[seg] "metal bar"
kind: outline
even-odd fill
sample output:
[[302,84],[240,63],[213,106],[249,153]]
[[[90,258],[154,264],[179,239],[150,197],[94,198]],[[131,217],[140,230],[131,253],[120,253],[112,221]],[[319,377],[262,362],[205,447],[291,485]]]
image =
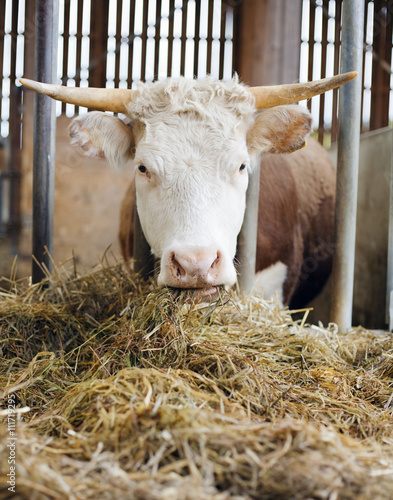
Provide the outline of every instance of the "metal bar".
[[206,71],[208,75],[211,74],[212,68],[211,69],[212,63],[212,55],[213,33],[213,26],[214,4],[214,0],[209,0],[208,9],[208,21],[207,44],[207,54]]
[[120,79],[120,55],[122,38],[121,33],[122,8],[122,0],[117,0],[117,16],[116,23],[115,44],[116,42],[115,51],[115,64],[114,87],[119,89]]
[[[309,30],[308,53],[308,81],[313,81],[314,59],[315,34],[315,11],[316,7],[314,2],[310,2]],[[311,111],[312,103],[312,98],[307,102],[307,106],[310,112]]]
[[357,198],[360,126],[362,81],[360,76],[362,71],[364,1],[348,0],[343,3],[343,23],[341,72],[353,70],[358,71],[359,77],[342,87],[340,91],[338,148],[337,189],[335,227],[335,235],[336,249],[334,257],[332,278],[331,315],[331,321],[338,325],[339,331],[344,332],[351,328],[352,322],[353,289],[354,273]]
[[[369,18],[368,5],[368,0],[365,0],[364,26],[363,30],[364,36],[364,41],[366,41],[367,31],[367,27],[370,20]],[[362,91],[361,104],[361,132],[362,134],[365,130],[365,124],[363,119],[364,101],[364,91]],[[364,83],[365,79],[365,66],[366,50],[363,50],[362,69],[362,89],[366,88],[365,87]],[[367,129],[369,129],[369,122],[367,125]]]
[[174,20],[175,4],[174,0],[170,0],[169,7],[169,17],[168,40],[168,53],[167,76],[171,77],[172,73],[173,55],[174,28]]
[[[327,48],[328,42],[327,38],[328,30],[328,18],[329,20],[328,11],[328,0],[323,0],[322,13],[323,13],[322,30],[321,55],[321,69],[320,78],[325,78],[326,76]],[[324,141],[325,129],[325,94],[320,94],[319,111],[318,140],[322,145]]]
[[[339,61],[340,49],[341,41],[340,43],[341,20],[342,0],[336,0],[335,7],[335,25],[334,48],[334,74],[338,74],[339,70]],[[338,89],[333,89],[332,112],[331,140],[332,144],[336,142],[337,138],[338,119],[337,115],[338,107]]]
[[145,279],[147,279],[154,274],[154,258],[151,252],[151,248],[144,235],[137,210],[136,199],[136,192],[135,194],[134,217],[134,230],[133,247],[134,269],[139,274]]
[[[81,58],[82,36],[83,8],[83,4],[82,0],[78,0],[77,22],[76,45],[76,66],[75,83],[75,87],[80,87],[81,77]],[[79,114],[79,106],[75,106],[75,114]]]
[[219,64],[219,79],[223,79],[224,73],[224,64],[225,48],[225,44],[226,38],[225,40],[226,30],[226,4],[222,3],[221,8],[220,32],[219,43],[220,47]]
[[[67,86],[68,76],[68,66],[69,46],[70,32],[69,34],[70,16],[70,0],[64,2],[64,19],[63,42],[63,54],[62,77],[62,85]],[[61,113],[65,115],[66,109],[66,103],[61,103]]]
[[257,244],[258,222],[258,216],[260,176],[260,171],[258,167],[250,174],[248,187],[246,197],[246,207],[245,215],[241,231],[238,238],[238,243],[237,258],[239,262],[238,269],[239,276],[238,281],[240,290],[246,294],[251,293],[255,278]]
[[9,214],[8,231],[10,239],[10,248],[12,255],[18,254],[20,232],[21,230],[21,131],[22,125],[21,102],[21,88],[15,86],[15,75],[13,75],[11,86],[10,113],[10,118],[9,122],[10,128],[10,152],[8,166],[8,173],[10,190],[9,207]]
[[147,48],[148,16],[148,12],[149,4],[148,0],[143,0],[143,23],[141,37],[142,43],[141,66],[141,81],[146,82],[146,58]]
[[[55,146],[56,125],[55,104],[53,100],[46,96],[37,93],[35,97],[34,130],[33,197],[33,250],[32,277],[33,283],[40,282],[45,275],[43,268],[51,269],[51,263],[49,254],[53,252],[53,221]],[[58,20],[58,0],[37,0],[36,11],[35,80],[50,83],[56,81],[56,72]]]
[[155,34],[155,42],[154,65],[154,80],[158,80],[160,55],[160,51],[161,29],[161,20],[162,4],[161,0],[157,0],[156,5],[156,11]]
[[200,48],[200,31],[201,13],[200,15],[201,7],[201,0],[197,0],[195,5],[196,5],[195,17],[194,36],[194,67],[193,74],[196,79],[198,76],[199,50]]
[[237,15],[238,7],[234,6],[233,7],[231,6],[230,10],[232,14],[231,19],[231,28],[232,36],[231,40],[232,48],[231,53],[232,51],[231,58],[231,71],[232,75],[234,74],[236,58],[236,52],[235,48],[237,39],[237,30],[236,19]]
[[[10,88],[11,86],[10,93],[11,93],[10,98],[12,101],[12,89],[15,85],[16,75],[17,41],[17,30],[18,22],[19,4],[19,0],[12,0],[12,13],[11,38],[11,47],[10,70]],[[12,116],[12,112],[17,110],[10,110],[10,120]]]
[[130,4],[130,8],[129,31],[129,38],[128,42],[129,46],[128,68],[127,81],[127,85],[130,89],[132,87],[133,79],[133,60],[134,50],[135,28],[135,2],[131,0]]
[[0,0],[0,124],[1,122],[2,100],[3,75],[3,67],[4,47],[4,37],[5,31],[4,33],[5,25],[5,0]]
[[242,36],[242,22],[243,12],[242,3],[237,2],[233,8],[233,33],[232,48],[233,46],[232,55],[232,73],[240,73],[239,69],[240,67],[242,56],[242,46],[241,42]]
[[21,156],[20,152],[21,144],[21,89],[15,86],[16,76],[17,38],[17,30],[19,7],[19,0],[13,0],[12,5],[11,53],[10,76],[10,116],[9,120],[10,136],[10,155],[8,163],[8,173],[10,189],[9,221],[8,228],[10,239],[11,253],[16,255],[18,250],[21,225],[21,212],[20,208],[21,188]]
[[187,0],[183,0],[182,7],[182,19],[181,38],[180,36],[181,44],[180,73],[183,77],[185,74],[185,59],[186,53],[187,31],[187,26],[188,6],[188,2]]

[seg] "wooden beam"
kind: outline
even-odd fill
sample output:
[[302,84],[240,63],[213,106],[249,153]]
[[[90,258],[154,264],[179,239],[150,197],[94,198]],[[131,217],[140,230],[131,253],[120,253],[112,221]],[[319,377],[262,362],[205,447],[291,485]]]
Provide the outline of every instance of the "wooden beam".
[[91,5],[90,48],[89,81],[89,86],[102,88],[106,87],[106,69],[107,47],[108,30],[109,2],[106,0],[97,0]]
[[374,0],[374,30],[373,51],[372,74],[370,130],[378,129],[389,125],[389,103],[390,87],[391,65],[392,33],[392,21],[391,16],[386,7],[386,2],[383,0]]
[[300,45],[301,29],[301,0],[248,0],[239,6],[238,45],[235,60],[235,68],[243,81],[251,85],[269,85],[285,83],[292,83],[298,80],[299,76]]

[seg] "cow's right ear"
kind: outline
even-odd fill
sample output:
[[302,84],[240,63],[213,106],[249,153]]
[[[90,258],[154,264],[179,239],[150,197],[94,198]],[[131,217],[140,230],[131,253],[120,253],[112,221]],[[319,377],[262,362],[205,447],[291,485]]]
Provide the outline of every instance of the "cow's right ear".
[[90,112],[74,119],[71,123],[69,129],[72,144],[80,147],[87,156],[106,158],[111,165],[117,167],[122,166],[135,155],[135,144],[132,129],[128,126],[120,119],[102,112]]
[[289,153],[297,150],[305,146],[305,140],[312,130],[312,118],[308,110],[303,108],[298,105],[286,105],[269,109],[257,114],[255,121],[247,134],[247,140],[249,151],[259,151],[263,153]]

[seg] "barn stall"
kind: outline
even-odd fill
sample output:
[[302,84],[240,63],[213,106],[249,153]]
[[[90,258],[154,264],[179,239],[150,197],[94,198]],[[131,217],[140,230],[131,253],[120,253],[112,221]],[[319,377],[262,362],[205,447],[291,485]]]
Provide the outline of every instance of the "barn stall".
[[[388,498],[393,494],[392,419],[392,339],[389,334],[357,328],[342,336],[335,325],[309,324],[309,310],[299,312],[301,320],[293,320],[289,312],[257,298],[223,294],[221,301],[210,306],[196,303],[184,293],[177,297],[146,283],[119,263],[110,262],[107,252],[97,271],[81,272],[78,257],[63,267],[55,265],[44,283],[28,286],[15,281],[14,273],[1,296],[2,388],[4,420],[2,446],[2,498],[12,497],[9,457],[15,451],[17,493],[23,498]],[[262,2],[220,2],[221,33],[233,33],[228,39],[210,33],[207,21],[206,47],[225,49],[234,37],[229,59],[245,81],[261,84],[294,81],[299,78],[299,53],[303,58],[305,45],[312,54],[318,44],[322,53],[337,50],[338,40],[329,38],[329,27],[341,11],[341,2],[311,2],[296,10],[293,2],[267,2],[262,10]],[[76,209],[85,204],[87,215],[94,209],[88,202],[97,203],[89,239],[97,233],[96,221],[103,225],[107,208],[102,207],[103,200],[118,198],[124,183],[123,172],[115,181],[104,165],[87,164],[70,149],[61,151],[56,167],[67,180],[59,215],[64,217],[75,182],[73,174],[84,180],[83,188],[95,184]],[[205,57],[205,71],[194,39],[193,51],[180,52],[178,71],[185,74],[192,54],[192,75],[217,71],[216,77],[224,78],[225,58]],[[92,62],[107,55],[107,28],[97,17],[90,32],[90,55]],[[77,5],[79,26],[83,25],[83,2],[64,3],[63,45],[82,44],[83,36],[73,36],[66,28]],[[219,2],[180,2],[172,7],[183,15],[181,26],[187,30],[187,14],[200,6],[211,20]],[[54,257],[57,262],[56,232],[63,228],[63,243],[74,233],[66,258],[70,256],[72,245],[85,252],[73,218],[68,215],[69,232],[55,222]],[[160,32],[153,38],[146,1],[142,17],[141,52],[161,40]],[[389,3],[367,2],[366,17],[390,22]],[[194,32],[172,37],[186,48],[188,39],[204,38],[196,15]],[[109,79],[101,64],[91,65],[91,86]],[[11,423],[13,403],[16,408],[16,450],[11,450]],[[319,137],[333,140],[337,131],[332,114],[330,132],[319,126]],[[106,249],[91,243],[90,266]],[[134,78],[150,79],[158,75],[146,65]],[[67,115],[57,119],[58,133],[65,139]],[[115,56],[113,85],[120,86],[120,65]],[[323,124],[327,106],[319,99],[317,119]],[[106,21],[111,4],[104,2],[98,11]],[[274,27],[273,20],[287,26],[285,39]],[[371,132],[365,139],[378,135],[379,149],[387,147],[379,132]],[[288,64],[277,64],[269,44]],[[303,40],[301,50],[291,54],[288,48],[299,47],[300,34]],[[307,13],[309,34],[300,21]],[[102,185],[110,190],[95,199]],[[266,28],[262,32],[256,20],[262,18]],[[153,19],[159,18],[159,6],[166,6],[158,2]],[[117,2],[119,14],[128,2]],[[167,69],[177,66],[167,56]],[[368,121],[375,109],[370,102]],[[381,31],[374,28],[374,43]],[[330,102],[333,109],[337,103],[333,94]],[[315,23],[323,29],[319,39]],[[66,61],[62,76],[70,70]],[[114,206],[110,222],[117,217]],[[284,76],[282,66],[292,72]],[[134,82],[131,72],[127,85]],[[126,17],[132,21],[132,8]]]

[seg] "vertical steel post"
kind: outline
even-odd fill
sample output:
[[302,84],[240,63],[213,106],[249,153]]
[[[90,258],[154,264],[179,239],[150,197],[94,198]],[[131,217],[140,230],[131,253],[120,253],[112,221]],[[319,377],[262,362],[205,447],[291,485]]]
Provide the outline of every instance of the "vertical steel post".
[[9,212],[8,232],[10,239],[11,252],[14,256],[18,253],[19,241],[21,226],[21,89],[15,86],[15,77],[11,85],[11,100],[10,107],[12,111],[9,122],[10,126],[10,149],[8,173],[10,189]]
[[[51,269],[51,262],[48,254],[53,252],[53,221],[55,150],[56,128],[55,102],[47,96],[36,94],[35,99],[34,124],[34,149],[33,182],[33,255],[37,262],[33,258],[32,269],[32,277],[33,283],[40,282],[45,275],[41,266]],[[58,0],[37,0],[36,4],[35,31],[35,80],[42,82],[52,83],[56,82],[57,70],[58,7]]]
[[357,0],[343,0],[341,71],[345,72],[355,70],[359,73],[358,77],[344,86],[340,90],[338,147],[337,190],[335,226],[335,235],[336,249],[334,257],[332,278],[331,321],[338,325],[339,331],[345,332],[352,327],[353,288],[354,274],[357,199],[359,150],[362,85],[363,26],[364,20],[364,2]]
[[21,225],[20,198],[21,182],[21,156],[20,152],[21,146],[21,89],[15,85],[16,79],[16,62],[18,27],[19,0],[13,0],[12,5],[11,55],[10,74],[10,113],[9,124],[10,152],[8,164],[8,173],[10,190],[8,231],[10,239],[11,253],[16,255],[18,250]]
[[251,292],[254,283],[256,262],[258,223],[259,187],[260,170],[257,167],[250,175],[249,180],[249,184],[246,197],[246,211],[241,231],[238,238],[238,246],[237,257],[239,261],[238,271],[239,273],[238,283],[241,291],[247,294]]
[[[134,209],[134,233],[133,248],[134,270],[138,273],[145,279],[147,279],[154,274],[154,267],[155,263],[152,255],[150,246],[143,233],[137,209],[136,203],[135,201]],[[135,194],[135,199],[136,201],[136,192]]]

